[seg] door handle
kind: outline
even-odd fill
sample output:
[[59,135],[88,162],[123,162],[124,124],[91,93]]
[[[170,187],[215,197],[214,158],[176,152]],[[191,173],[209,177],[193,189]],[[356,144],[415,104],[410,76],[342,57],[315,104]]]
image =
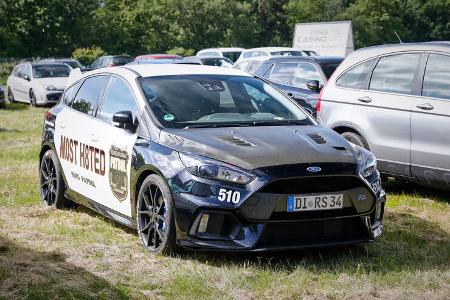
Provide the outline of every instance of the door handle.
[[423,103],[425,104],[419,104],[415,106],[420,109],[430,111],[428,110],[432,110],[434,109],[434,105],[433,107],[432,105],[428,103]]
[[368,103],[372,102],[372,99],[371,98],[367,96],[365,96],[357,98],[357,100],[364,103]]

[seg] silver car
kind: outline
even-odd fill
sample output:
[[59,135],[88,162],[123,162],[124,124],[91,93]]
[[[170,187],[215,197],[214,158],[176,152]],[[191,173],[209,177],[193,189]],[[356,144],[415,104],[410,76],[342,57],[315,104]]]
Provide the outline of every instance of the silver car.
[[56,103],[59,99],[66,86],[67,79],[72,69],[69,65],[61,63],[24,63],[16,66],[7,81],[7,88],[8,98],[10,102],[16,102],[14,101],[29,103],[33,106],[39,105],[52,104]]
[[350,141],[368,149],[376,155],[380,172],[397,177],[420,180],[421,182],[450,190],[450,42],[425,43],[388,45],[365,48],[351,53],[336,70],[319,97],[318,114],[319,121],[336,131]]

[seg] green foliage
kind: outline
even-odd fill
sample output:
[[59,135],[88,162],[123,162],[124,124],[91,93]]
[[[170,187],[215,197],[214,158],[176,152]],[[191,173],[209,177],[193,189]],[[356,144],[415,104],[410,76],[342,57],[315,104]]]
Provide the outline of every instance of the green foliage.
[[106,54],[106,52],[101,48],[97,46],[90,46],[92,47],[82,48],[76,48],[72,54],[72,57],[77,60],[82,64],[85,65],[89,65],[91,64],[99,57]]
[[51,0],[23,0],[19,1],[7,0],[0,3],[0,57],[9,56],[17,57],[46,56],[69,56],[75,49],[98,45],[107,52],[112,54],[127,53],[133,55],[148,53],[163,53],[170,49],[179,53],[188,53],[195,52],[203,48],[235,46],[247,47],[270,46],[290,46],[295,23],[346,20],[352,20],[356,47],[396,42],[395,31],[406,41],[450,40],[449,0],[249,0],[166,0],[162,1],[146,0],[83,0],[73,1]]
[[186,56],[191,56],[195,55],[195,50],[191,49],[186,49],[181,47],[178,47],[171,49],[167,51],[167,54],[170,54],[183,56],[188,57]]
[[7,78],[11,73],[15,65],[15,63],[11,62],[7,62],[3,63],[0,63],[0,78]]

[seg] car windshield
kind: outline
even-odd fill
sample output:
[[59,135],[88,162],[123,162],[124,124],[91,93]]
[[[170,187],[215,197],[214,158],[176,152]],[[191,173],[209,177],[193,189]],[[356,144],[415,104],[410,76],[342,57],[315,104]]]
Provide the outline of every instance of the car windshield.
[[76,61],[66,61],[62,62],[68,65],[74,69],[78,68],[82,68],[81,64]]
[[237,60],[241,54],[241,51],[236,51],[232,52],[222,52],[222,55],[227,58],[231,60],[233,62],[237,61]]
[[201,60],[203,65],[205,65],[226,67],[232,68],[233,64],[229,59],[225,58],[202,58]]
[[173,75],[169,76],[148,77],[140,79],[140,83],[152,111],[164,127],[174,128],[217,127],[287,125],[291,124],[300,125],[309,125],[313,124],[300,107],[268,84],[261,80],[253,77],[230,75]]
[[71,71],[70,67],[66,65],[36,65],[32,67],[33,77],[34,78],[43,78],[62,77],[68,77]]
[[303,53],[300,51],[273,51],[275,52],[271,52],[271,55],[275,56],[279,55],[286,56],[303,56]]
[[124,65],[132,61],[133,59],[131,57],[125,56],[121,56],[123,57],[113,57],[112,62],[113,64],[117,66]]
[[327,63],[321,63],[321,65],[322,69],[325,74],[326,78],[329,79],[338,66],[339,66],[340,62],[331,62]]

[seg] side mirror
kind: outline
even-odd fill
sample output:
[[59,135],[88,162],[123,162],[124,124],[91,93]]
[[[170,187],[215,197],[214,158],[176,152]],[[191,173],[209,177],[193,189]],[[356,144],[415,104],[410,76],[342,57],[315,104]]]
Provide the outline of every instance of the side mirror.
[[23,75],[23,79],[24,79],[28,81],[30,81],[30,79],[29,75]]
[[133,116],[131,111],[121,111],[114,114],[112,120],[115,124],[115,126],[131,131],[135,131],[137,127],[137,125],[133,120]]
[[321,88],[320,84],[318,80],[311,80],[306,83],[308,89],[310,89],[310,90],[315,92],[319,92]]

